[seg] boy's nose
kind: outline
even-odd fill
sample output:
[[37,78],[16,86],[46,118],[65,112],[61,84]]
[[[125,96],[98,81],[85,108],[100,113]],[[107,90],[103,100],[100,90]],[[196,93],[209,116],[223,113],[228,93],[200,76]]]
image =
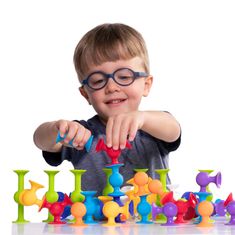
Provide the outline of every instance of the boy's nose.
[[108,81],[105,87],[106,94],[107,93],[111,93],[116,91],[120,91],[120,86],[111,78],[109,79],[108,80]]

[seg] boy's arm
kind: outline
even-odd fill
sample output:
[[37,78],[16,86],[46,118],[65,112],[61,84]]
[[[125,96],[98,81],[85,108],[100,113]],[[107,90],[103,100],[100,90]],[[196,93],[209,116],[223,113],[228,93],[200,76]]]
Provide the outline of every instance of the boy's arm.
[[58,133],[58,129],[56,125],[56,122],[47,122],[42,124],[35,130],[33,138],[34,140],[35,145],[40,149],[44,151],[53,152],[60,152],[62,148],[62,144],[60,143],[56,143],[55,141]]
[[133,141],[139,128],[154,137],[161,140],[165,141],[167,143],[172,143],[179,139],[181,132],[180,125],[173,116],[169,113],[161,111],[132,111],[134,112],[124,113],[109,117],[106,127],[106,143],[108,147],[113,147],[114,150],[120,149],[124,149],[126,144],[126,140]]
[[[62,149],[62,145],[69,146],[69,142],[72,140],[73,147],[79,150],[83,149],[86,143],[90,137],[91,136],[91,132],[78,122],[74,121],[60,120],[58,121],[42,123],[36,130],[34,134],[34,142],[36,146],[40,149],[44,151],[53,152],[60,152]],[[58,134],[59,131],[61,137],[62,137],[66,136],[62,142],[56,143],[56,138]]]
[[148,133],[156,138],[160,139],[166,142],[172,142],[176,141],[179,137],[181,133],[181,129],[179,124],[176,120],[170,113],[161,111],[144,111],[143,113],[144,117],[144,121],[142,126],[141,129],[142,130]]

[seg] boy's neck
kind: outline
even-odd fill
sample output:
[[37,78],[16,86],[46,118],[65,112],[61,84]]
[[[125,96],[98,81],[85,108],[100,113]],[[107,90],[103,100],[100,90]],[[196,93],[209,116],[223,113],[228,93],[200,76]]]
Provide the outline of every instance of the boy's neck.
[[98,115],[98,117],[101,122],[105,127],[107,123],[107,120],[104,119]]

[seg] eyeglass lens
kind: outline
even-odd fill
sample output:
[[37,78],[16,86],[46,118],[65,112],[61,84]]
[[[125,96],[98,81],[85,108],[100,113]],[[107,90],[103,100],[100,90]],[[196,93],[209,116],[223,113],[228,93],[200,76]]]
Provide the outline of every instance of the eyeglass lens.
[[[134,74],[131,70],[127,69],[122,69],[115,71],[115,73],[113,75],[115,82],[121,85],[128,85],[132,83],[135,78]],[[98,89],[104,86],[105,86],[108,81],[109,78],[110,77],[105,74],[100,72],[96,72],[98,73],[93,73],[89,78],[89,86],[95,89]]]

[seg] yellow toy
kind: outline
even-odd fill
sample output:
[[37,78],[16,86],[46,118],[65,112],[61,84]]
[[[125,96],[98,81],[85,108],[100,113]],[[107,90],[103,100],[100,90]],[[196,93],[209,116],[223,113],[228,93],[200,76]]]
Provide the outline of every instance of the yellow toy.
[[19,195],[19,202],[21,205],[28,206],[37,205],[41,208],[42,200],[38,199],[36,195],[36,191],[41,188],[44,188],[44,186],[33,181],[29,180],[29,181],[31,185],[31,189],[26,189],[22,191]]
[[115,222],[115,217],[119,216],[118,215],[118,214],[123,213],[127,219],[129,215],[129,210],[128,212],[129,207],[129,203],[127,203],[122,207],[121,207],[115,202],[113,201],[109,201],[105,203],[103,207],[103,213],[106,218],[108,218],[108,222],[102,226],[113,226],[120,225]]

